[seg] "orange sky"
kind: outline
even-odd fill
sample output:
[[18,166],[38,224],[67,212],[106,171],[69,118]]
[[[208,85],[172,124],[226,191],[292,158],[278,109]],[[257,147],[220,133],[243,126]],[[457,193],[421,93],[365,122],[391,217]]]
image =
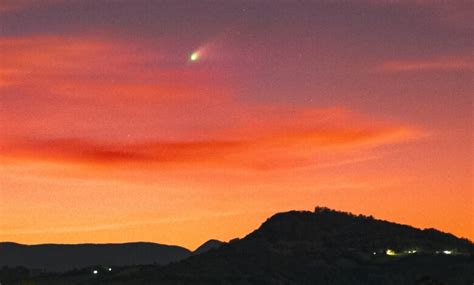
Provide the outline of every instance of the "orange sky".
[[[270,7],[263,3],[231,2],[219,5],[176,3],[76,1],[7,1],[0,9],[0,126],[0,240],[32,244],[61,243],[150,241],[194,248],[211,238],[227,240],[248,234],[275,212],[293,209],[310,210],[319,205],[421,227],[432,227],[474,240],[473,208],[472,143],[473,47],[468,36],[473,30],[468,4],[445,5],[422,2],[350,1],[290,5],[282,1]],[[194,50],[201,55],[197,61],[188,60]]]

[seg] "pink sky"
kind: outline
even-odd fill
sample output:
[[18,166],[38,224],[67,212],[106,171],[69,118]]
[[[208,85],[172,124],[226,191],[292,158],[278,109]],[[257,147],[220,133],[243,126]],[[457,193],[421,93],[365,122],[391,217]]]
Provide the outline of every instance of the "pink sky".
[[[451,5],[404,2],[348,1],[290,5],[282,1],[271,6],[243,1],[211,6],[204,3],[161,3],[116,1],[109,5],[102,1],[24,1],[1,4],[0,39],[0,239],[25,243],[63,243],[149,241],[195,247],[211,238],[227,240],[247,234],[276,211],[312,209],[319,205],[422,227],[432,227],[474,240],[473,210],[472,143],[473,46],[468,36],[473,32],[468,4]],[[188,59],[195,50],[201,54],[197,62]]]

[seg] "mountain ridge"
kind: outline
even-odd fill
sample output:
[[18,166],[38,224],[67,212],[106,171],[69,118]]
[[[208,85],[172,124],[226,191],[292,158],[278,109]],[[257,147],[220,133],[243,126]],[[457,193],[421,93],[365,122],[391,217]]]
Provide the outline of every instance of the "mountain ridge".
[[193,253],[194,255],[199,254],[201,254],[207,252],[207,251],[219,248],[222,245],[226,243],[215,239],[211,239],[207,241],[194,250]]
[[0,245],[0,254],[2,258],[0,261],[0,266],[6,266],[13,267],[20,266],[28,268],[49,271],[64,271],[100,264],[111,266],[121,266],[137,264],[165,264],[183,259],[191,255],[191,251],[185,248],[173,245],[169,245],[147,242],[114,243],[98,244],[94,243],[72,244],[56,244],[52,243],[31,245],[25,245],[13,242],[2,242]]
[[[166,284],[206,284],[210,283],[223,284],[468,284],[467,281],[474,280],[474,244],[468,240],[458,238],[453,235],[430,229],[420,229],[409,226],[376,219],[370,216],[356,215],[319,207],[314,212],[306,211],[292,211],[276,214],[268,219],[257,229],[241,239],[236,239],[224,244],[217,249],[198,255],[194,255],[179,262],[160,267],[153,267],[142,269],[139,274],[130,273],[124,280],[125,284],[152,284],[159,282]],[[451,272],[444,269],[451,268]]]
[[107,273],[99,267],[87,268],[63,274],[49,274],[37,276],[23,275],[39,284],[238,284],[407,284],[470,284],[474,278],[474,245],[471,241],[432,229],[421,229],[364,216],[318,207],[313,211],[292,211],[275,214],[262,223],[260,227],[242,238],[221,244],[218,248],[199,254],[192,254],[188,257],[165,265],[146,265],[126,266]]

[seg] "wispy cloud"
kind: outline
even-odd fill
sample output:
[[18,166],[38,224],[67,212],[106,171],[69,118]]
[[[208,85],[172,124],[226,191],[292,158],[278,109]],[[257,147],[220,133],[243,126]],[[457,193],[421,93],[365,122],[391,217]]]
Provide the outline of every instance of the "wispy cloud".
[[270,211],[230,211],[226,212],[220,212],[182,217],[172,217],[149,220],[145,220],[127,221],[119,223],[109,223],[89,225],[67,226],[37,229],[28,229],[10,230],[4,232],[0,231],[0,236],[7,237],[11,235],[25,235],[48,234],[74,233],[104,231],[109,230],[120,229],[137,226],[150,225],[150,226],[162,224],[172,224],[206,220],[217,219],[225,217],[229,217],[252,214],[259,213],[267,213]]
[[70,37],[60,36],[0,37],[0,49],[2,53],[2,65],[0,69],[0,79],[18,87],[31,86],[42,89],[42,93],[50,91],[66,96],[95,97],[105,97],[118,99],[132,94],[138,99],[143,93],[146,99],[153,97],[170,97],[170,91],[181,93],[192,94],[190,86],[203,85],[216,78],[205,71],[197,69],[192,69],[184,64],[178,64],[183,58],[162,48],[164,39],[156,40],[158,42],[136,41],[132,43],[118,38],[111,38],[99,34],[95,35]]
[[[341,162],[329,162],[324,159],[324,154],[344,154],[355,150],[370,149],[375,147],[407,141],[421,137],[423,132],[413,127],[383,123],[365,122],[361,119],[355,124],[356,116],[347,111],[342,121],[336,121],[333,117],[332,121],[319,121],[314,110],[312,119],[303,112],[285,120],[246,122],[236,129],[214,130],[203,136],[208,138],[200,140],[174,141],[157,140],[131,143],[113,143],[97,142],[81,139],[52,139],[44,140],[35,138],[5,139],[0,146],[1,156],[28,159],[54,160],[72,163],[84,163],[118,165],[125,163],[144,163],[154,165],[171,165],[175,164],[197,166],[250,168],[264,170],[299,167],[310,165],[336,165]],[[332,110],[337,114],[341,110]],[[327,109],[320,112],[326,114]],[[346,120],[351,120],[350,124]]]
[[472,58],[436,58],[438,59],[424,60],[400,60],[388,61],[376,68],[377,71],[384,72],[406,72],[429,71],[447,71],[468,70],[472,70],[474,66]]
[[36,7],[62,1],[63,0],[4,0],[0,2],[0,13],[10,12],[19,10],[31,7]]

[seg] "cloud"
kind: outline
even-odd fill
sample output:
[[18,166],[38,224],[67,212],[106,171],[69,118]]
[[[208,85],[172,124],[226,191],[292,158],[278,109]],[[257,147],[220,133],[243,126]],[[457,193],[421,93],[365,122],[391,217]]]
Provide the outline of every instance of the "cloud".
[[322,109],[296,113],[276,120],[250,120],[228,129],[210,131],[202,136],[207,139],[189,139],[180,141],[166,140],[142,141],[131,143],[116,142],[112,143],[90,141],[82,139],[45,139],[29,138],[4,140],[0,146],[0,154],[6,158],[51,160],[72,163],[103,165],[117,165],[134,163],[150,165],[176,165],[193,167],[242,168],[265,170],[273,170],[283,168],[292,168],[313,165],[338,165],[333,159],[344,157],[347,161],[347,154],[355,150],[366,150],[381,146],[407,141],[421,137],[422,132],[413,127],[365,121],[355,114],[337,109]]
[[60,2],[63,0],[4,0],[0,2],[0,13],[10,12],[28,8],[37,6],[46,5],[58,2]]
[[[195,87],[203,86],[211,80],[216,80],[215,75],[209,74],[206,70],[192,69],[186,65],[186,58],[163,48],[166,44],[162,38],[154,42],[140,41],[131,42],[98,34],[94,35],[69,37],[64,36],[0,37],[0,49],[2,53],[2,65],[0,69],[1,80],[20,87],[25,86],[41,87],[45,90],[69,89],[82,88],[78,91],[85,91],[89,86],[96,91],[101,85],[104,89],[111,88],[128,88],[135,85],[154,86],[158,81],[160,86],[174,86],[179,85],[177,79]],[[140,95],[140,90],[134,90],[136,96]],[[81,92],[84,97],[89,92]],[[103,91],[99,95],[106,95]]]
[[408,61],[400,60],[388,61],[384,63],[375,70],[385,72],[407,72],[430,71],[445,71],[472,70],[474,66],[472,58],[458,57],[460,58],[439,58],[428,60],[406,60]]
[[409,140],[420,136],[419,130],[410,126],[392,123],[339,108],[293,107],[283,105],[247,103],[239,101],[220,80],[220,73],[207,69],[205,65],[189,66],[185,58],[160,47],[156,42],[126,42],[119,39],[89,35],[72,37],[44,36],[0,38],[0,46],[5,58],[0,69],[0,86],[3,90],[4,114],[0,125],[3,131],[0,144],[0,155],[7,157],[60,161],[74,163],[103,165],[137,163],[152,165],[176,165],[239,168],[267,170],[299,167],[317,164],[335,164],[329,157],[359,149],[365,149]]
[[68,137],[75,136],[79,133],[91,136],[103,136],[118,139],[130,134],[145,135],[161,132],[168,133],[175,129],[176,125],[182,126],[189,125],[188,121],[193,121],[193,114],[199,114],[198,120],[202,121],[210,109],[228,102],[230,98],[218,74],[209,71],[204,65],[190,66],[185,55],[170,51],[173,44],[163,39],[127,41],[100,35],[50,36],[43,35],[27,37],[0,37],[0,48],[2,55],[2,63],[0,67],[1,118],[0,128],[5,136],[28,133],[40,136]]
[[184,223],[197,221],[217,219],[224,217],[231,217],[259,213],[268,213],[268,211],[229,211],[225,212],[218,212],[210,214],[204,214],[185,217],[173,217],[149,220],[143,220],[127,221],[119,223],[112,223],[91,225],[75,226],[69,226],[37,229],[13,230],[6,232],[0,232],[0,236],[21,235],[52,234],[68,233],[91,232],[111,230],[116,229],[120,229],[137,226],[147,225],[152,226],[152,225]]

